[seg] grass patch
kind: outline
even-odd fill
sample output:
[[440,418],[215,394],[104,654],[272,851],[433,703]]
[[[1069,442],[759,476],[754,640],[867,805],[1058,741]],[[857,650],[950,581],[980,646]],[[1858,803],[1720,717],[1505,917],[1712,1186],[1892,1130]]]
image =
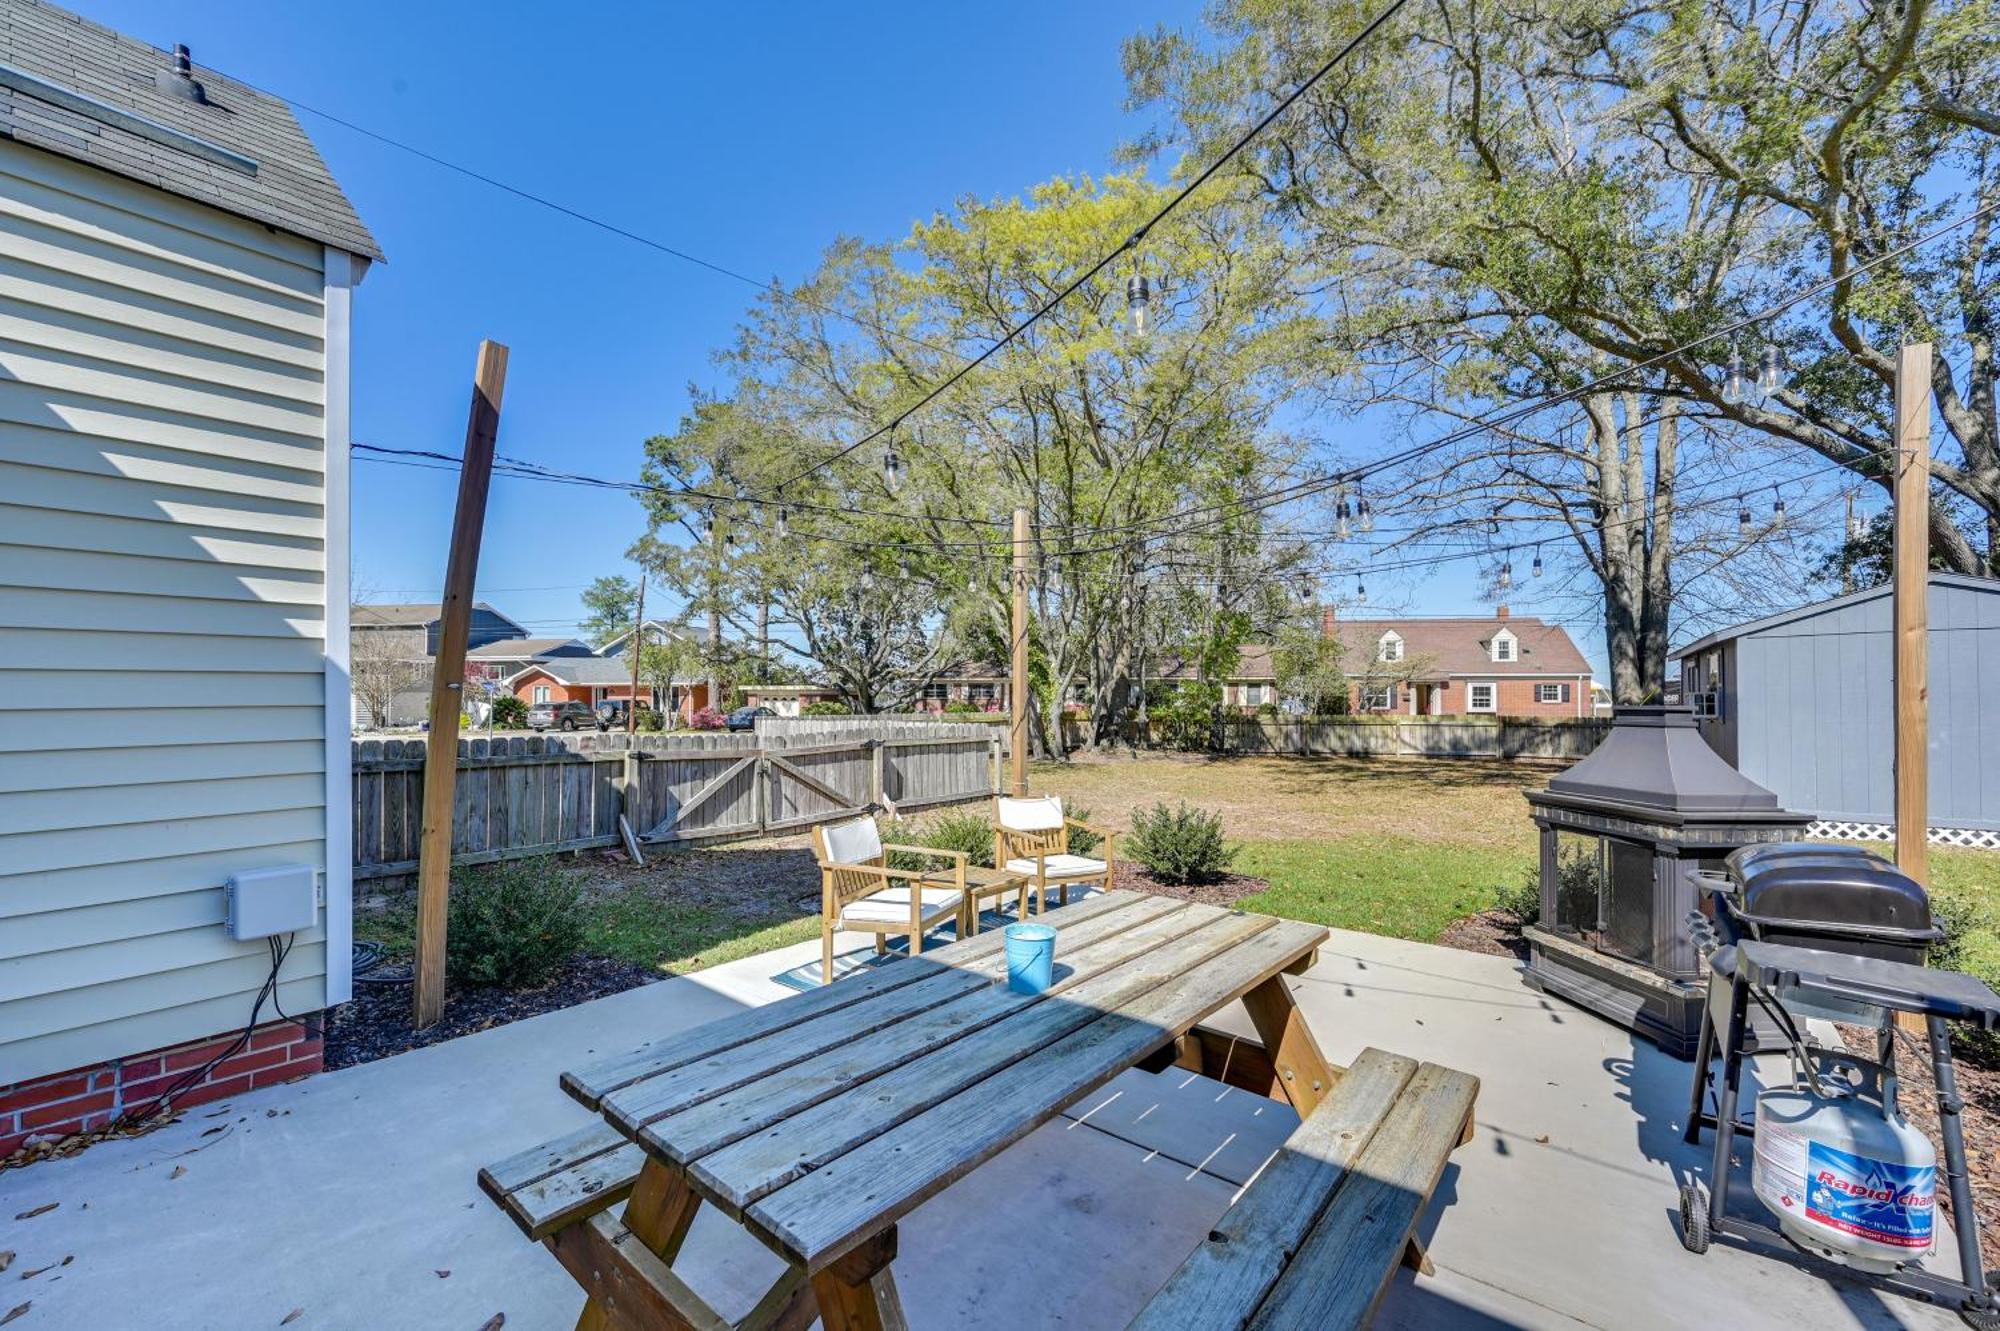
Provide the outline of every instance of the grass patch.
[[1266,841],[1245,843],[1235,866],[1237,871],[1268,879],[1271,889],[1240,901],[1243,908],[1335,927],[1435,943],[1453,921],[1495,905],[1500,887],[1517,879],[1532,866],[1534,857],[1514,850],[1431,844],[1402,838],[1372,837],[1339,841]]
[[585,951],[656,967],[667,974],[686,974],[753,954],[820,937],[818,915],[800,915],[795,911],[749,915],[729,907],[683,904],[652,894],[635,892],[603,898],[590,913]]

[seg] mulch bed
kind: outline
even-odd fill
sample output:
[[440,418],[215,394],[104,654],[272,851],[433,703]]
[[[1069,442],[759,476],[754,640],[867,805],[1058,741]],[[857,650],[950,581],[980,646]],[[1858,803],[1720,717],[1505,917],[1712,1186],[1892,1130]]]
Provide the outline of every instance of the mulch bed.
[[1114,887],[1218,906],[1229,906],[1242,899],[1267,890],[1269,886],[1268,880],[1247,875],[1226,874],[1208,883],[1180,885],[1166,883],[1157,879],[1141,864],[1125,860],[1113,866]]
[[1525,962],[1528,955],[1528,945],[1521,931],[1524,923],[1509,910],[1491,909],[1457,920],[1447,928],[1438,940],[1441,945],[1481,954],[1507,956]]
[[[1961,1120],[1974,1202],[1980,1224],[1984,1264],[1988,1270],[2000,1270],[2000,1067],[1973,1062],[1963,1049],[1955,1049],[1954,1070],[1959,1092],[1966,1105]],[[1897,1031],[1898,1102],[1906,1117],[1929,1137],[1939,1150],[1938,1202],[1941,1215],[1950,1216],[1936,1099],[1927,1038]],[[1874,1034],[1846,1026],[1839,1028],[1850,1049],[1866,1057],[1874,1057]]]
[[[664,978],[655,968],[602,957],[578,956],[561,976],[539,989],[520,991],[458,985],[448,991],[444,1018],[421,1033],[412,1028],[411,995],[407,966],[373,972],[366,982],[357,976],[354,1000],[333,1010],[327,1018],[324,1052],[325,1067],[330,1070],[375,1060],[631,989]],[[401,971],[400,983],[391,980]]]

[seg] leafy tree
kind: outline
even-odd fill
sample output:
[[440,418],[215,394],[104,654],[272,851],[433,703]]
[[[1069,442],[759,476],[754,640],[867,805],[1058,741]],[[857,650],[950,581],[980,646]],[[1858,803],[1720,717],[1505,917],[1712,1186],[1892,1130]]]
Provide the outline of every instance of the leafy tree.
[[581,598],[586,614],[579,622],[579,628],[586,641],[595,645],[632,630],[637,612],[638,588],[630,579],[622,575],[599,576],[583,591]]
[[1349,692],[1348,676],[1343,667],[1343,646],[1337,636],[1324,635],[1318,623],[1293,621],[1281,626],[1270,648],[1279,697],[1301,706],[1307,715],[1323,715],[1346,710]]
[[655,692],[663,709],[673,710],[673,690],[678,683],[696,678],[703,666],[702,655],[695,641],[676,633],[669,633],[660,642],[644,644],[639,650],[638,666],[640,680]]

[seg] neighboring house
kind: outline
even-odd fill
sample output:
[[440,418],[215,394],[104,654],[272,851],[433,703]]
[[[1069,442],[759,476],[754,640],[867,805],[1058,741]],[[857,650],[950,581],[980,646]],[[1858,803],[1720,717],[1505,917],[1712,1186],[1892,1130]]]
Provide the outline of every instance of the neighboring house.
[[[1887,584],[1711,633],[1678,650],[1683,690],[1711,747],[1748,777],[1776,793],[1784,807],[1852,826],[1848,834],[1883,837],[1894,817],[1892,594]],[[2000,823],[2000,580],[1933,572],[1929,580],[1929,820],[1933,829],[1959,829],[1969,835],[1947,839],[1993,843]]]
[[[1499,715],[1531,717],[1587,717],[1594,714],[1590,666],[1564,629],[1532,617],[1516,617],[1503,605],[1492,617],[1380,620],[1337,620],[1330,609],[1323,613],[1322,634],[1339,636],[1343,646],[1341,665],[1350,681],[1350,712],[1428,716]],[[1252,643],[1241,648],[1235,668],[1222,683],[1224,705],[1249,713],[1266,706],[1284,707],[1271,648]],[[1191,681],[1197,677],[1192,664],[1169,658],[1148,678],[1163,682]]]
[[1005,669],[979,661],[959,661],[946,666],[924,686],[915,710],[927,712],[942,712],[948,703],[967,703],[979,710],[1002,710],[1008,706],[1009,675]]
[[[352,609],[352,630],[357,638],[367,637],[394,643],[394,650],[407,653],[414,660],[435,658],[441,631],[441,604],[433,603],[385,603],[355,604]],[[469,621],[468,654],[492,642],[528,638],[528,629],[483,602],[475,603]]]
[[[351,612],[351,655],[357,726],[362,729],[420,725],[428,719],[433,660],[441,632],[441,606],[434,603],[356,603]],[[519,650],[521,643],[550,644],[575,640],[527,638],[525,627],[482,601],[474,605],[469,622],[467,679],[478,679],[483,671],[472,662],[488,659],[487,669],[504,679],[535,658],[536,653]],[[487,659],[481,654],[500,647],[500,655]],[[587,655],[590,648],[576,641],[576,649]],[[478,700],[467,698],[469,710]]]
[[[579,701],[591,704],[632,698],[632,664],[628,657],[574,656],[546,658],[531,665],[505,680],[505,688],[526,703]],[[677,711],[685,719],[709,704],[709,690],[706,681],[676,681],[671,699],[665,700],[665,710]],[[642,679],[637,692],[641,707],[662,708],[658,690]]]
[[1349,708],[1356,713],[1399,713],[1416,716],[1502,715],[1524,717],[1592,717],[1591,666],[1563,627],[1533,617],[1513,616],[1504,604],[1492,616],[1363,620],[1336,619],[1330,609],[1323,613],[1322,632],[1338,636],[1343,646],[1342,668],[1353,682]]
[[747,684],[742,686],[746,706],[769,706],[778,716],[795,717],[800,716],[804,708],[823,701],[839,701],[840,693],[830,686],[807,684]]
[[497,679],[510,678],[532,664],[549,659],[592,657],[597,656],[588,645],[576,638],[526,637],[499,640],[468,651],[466,655],[467,677],[475,678],[482,673]]
[[[15,703],[0,743],[0,1157],[28,1135],[91,1130],[227,1048],[253,1018],[272,1025],[180,1100],[184,1106],[318,1068],[320,1011],[352,996],[348,649],[350,312],[354,287],[381,252],[285,104],[207,69],[34,0],[0,0],[0,504],[0,685]],[[301,920],[276,980],[276,1007],[256,1002],[274,968],[265,937],[233,939],[223,923],[231,875],[274,867],[292,871],[279,895]]]
[[[640,627],[640,641],[647,646],[659,645],[671,639],[686,641],[699,641],[698,636],[684,625],[665,620],[647,619]],[[623,656],[633,637],[633,631],[627,630],[597,645],[597,654],[608,657]]]

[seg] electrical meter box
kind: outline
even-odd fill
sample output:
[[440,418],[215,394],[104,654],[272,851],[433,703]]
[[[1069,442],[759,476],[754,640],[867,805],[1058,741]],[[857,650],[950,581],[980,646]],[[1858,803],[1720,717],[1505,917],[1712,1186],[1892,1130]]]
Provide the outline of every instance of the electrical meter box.
[[226,885],[226,926],[231,939],[252,940],[308,928],[317,921],[316,868],[310,865],[285,865],[247,871],[231,876]]

